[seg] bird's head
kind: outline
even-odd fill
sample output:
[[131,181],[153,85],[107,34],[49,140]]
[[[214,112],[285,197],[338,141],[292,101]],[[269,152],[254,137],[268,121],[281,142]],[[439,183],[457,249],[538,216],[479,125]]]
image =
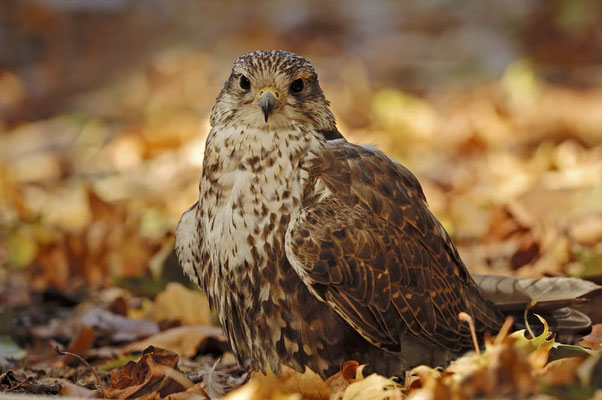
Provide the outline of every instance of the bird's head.
[[319,85],[317,75],[311,63],[302,57],[289,52],[277,50],[253,51],[240,57],[235,62],[231,73],[217,99],[211,117],[211,126],[238,126],[275,129],[289,126],[295,122],[317,131],[336,131],[336,123],[323,92]]

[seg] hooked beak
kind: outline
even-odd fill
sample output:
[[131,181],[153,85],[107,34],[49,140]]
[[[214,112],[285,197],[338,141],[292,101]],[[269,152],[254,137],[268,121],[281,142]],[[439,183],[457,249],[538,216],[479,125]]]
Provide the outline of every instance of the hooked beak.
[[260,90],[256,98],[256,102],[263,112],[265,119],[266,124],[269,117],[274,110],[279,104],[277,98],[279,95],[277,91],[272,88],[267,87]]

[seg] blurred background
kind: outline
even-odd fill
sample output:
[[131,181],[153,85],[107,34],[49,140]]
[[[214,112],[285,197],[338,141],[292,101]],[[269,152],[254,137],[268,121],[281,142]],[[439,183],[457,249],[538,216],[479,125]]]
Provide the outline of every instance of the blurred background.
[[0,0],[0,283],[0,304],[26,304],[32,291],[132,285],[143,291],[151,291],[180,276],[172,255],[174,229],[182,212],[195,201],[210,110],[236,56],[252,50],[275,48],[296,52],[313,61],[343,134],[351,141],[376,145],[410,168],[422,183],[431,208],[452,235],[470,271],[529,276],[568,275],[600,280],[602,269],[602,3],[597,0],[497,0],[483,1],[421,0],[280,1],[154,0]]

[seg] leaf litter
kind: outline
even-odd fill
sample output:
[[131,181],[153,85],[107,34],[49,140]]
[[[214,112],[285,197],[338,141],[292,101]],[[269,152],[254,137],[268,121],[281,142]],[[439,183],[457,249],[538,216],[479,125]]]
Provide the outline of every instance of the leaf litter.
[[[63,53],[51,54],[35,67],[42,72],[35,91],[18,72],[0,72],[0,236],[0,387],[3,392],[99,396],[98,383],[76,359],[54,353],[55,346],[86,358],[98,374],[102,385],[118,398],[134,397],[327,398],[468,398],[474,396],[530,397],[545,394],[579,399],[601,394],[602,303],[589,304],[584,311],[599,323],[577,346],[559,343],[545,329],[539,335],[505,330],[486,340],[485,352],[467,354],[443,368],[417,367],[404,380],[362,375],[362,367],[350,360],[325,383],[317,375],[286,370],[281,377],[249,375],[238,367],[200,291],[190,289],[172,255],[173,233],[180,213],[195,201],[210,108],[230,61],[219,60],[220,48],[177,47],[158,50],[146,65],[136,65],[126,76],[101,87],[91,85],[73,96],[76,78],[61,72]],[[471,87],[414,87],[425,77],[412,66],[370,51],[367,65],[345,50],[333,51],[320,76],[345,136],[354,141],[375,144],[407,165],[420,178],[431,208],[452,236],[471,272],[535,277],[568,275],[602,282],[602,96],[597,69],[583,69],[591,79],[586,87],[559,83],[545,76],[534,62],[520,58],[509,64],[502,76]],[[44,6],[17,2],[11,11],[40,17],[28,23],[30,35],[40,31],[40,43],[56,42],[45,26],[57,11]],[[133,7],[129,37],[156,38],[156,23],[143,25],[146,17]],[[79,71],[97,81],[96,62],[105,62],[96,42],[84,47],[92,53]],[[220,27],[223,43],[236,42],[256,48],[258,39],[253,30],[228,34]],[[286,20],[266,36],[293,41],[300,33],[317,30],[298,25],[286,31]],[[576,2],[569,16],[591,15],[581,26],[594,26],[600,21],[595,9],[583,13],[591,2]],[[542,28],[539,40],[555,40],[545,51],[566,54],[567,45]],[[552,5],[540,4],[528,20],[567,21],[549,15]],[[89,23],[90,37],[112,37],[105,27]],[[579,55],[599,54],[590,35]],[[367,43],[394,49],[398,36]],[[312,40],[298,50],[308,55],[321,52]],[[409,82],[386,81],[409,69]],[[228,14],[242,28],[250,18]],[[115,66],[128,58],[116,49]],[[574,27],[567,41],[578,40],[580,31]],[[177,22],[188,29],[188,17]],[[441,30],[439,17],[432,29]],[[56,88],[59,81],[69,96]],[[35,94],[48,100],[36,103]],[[188,16],[189,9],[175,9]]]

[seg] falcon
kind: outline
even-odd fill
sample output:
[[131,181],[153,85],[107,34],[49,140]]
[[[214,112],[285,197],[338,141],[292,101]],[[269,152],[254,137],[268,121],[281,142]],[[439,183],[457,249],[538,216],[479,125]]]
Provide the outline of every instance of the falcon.
[[199,200],[183,214],[176,232],[176,251],[180,264],[189,278],[204,290],[239,363],[251,359],[251,369],[280,373],[282,364],[302,372],[307,367],[325,377],[335,374],[346,360],[356,360],[381,375],[392,376],[419,364],[440,365],[473,346],[469,327],[457,317],[461,311],[471,315],[479,338],[487,331],[496,333],[505,320],[501,307],[493,303],[470,276],[447,232],[431,213],[418,180],[408,169],[378,150],[348,142],[339,131],[311,62],[291,52],[273,50],[251,52],[237,59],[212,111],[199,188]]

